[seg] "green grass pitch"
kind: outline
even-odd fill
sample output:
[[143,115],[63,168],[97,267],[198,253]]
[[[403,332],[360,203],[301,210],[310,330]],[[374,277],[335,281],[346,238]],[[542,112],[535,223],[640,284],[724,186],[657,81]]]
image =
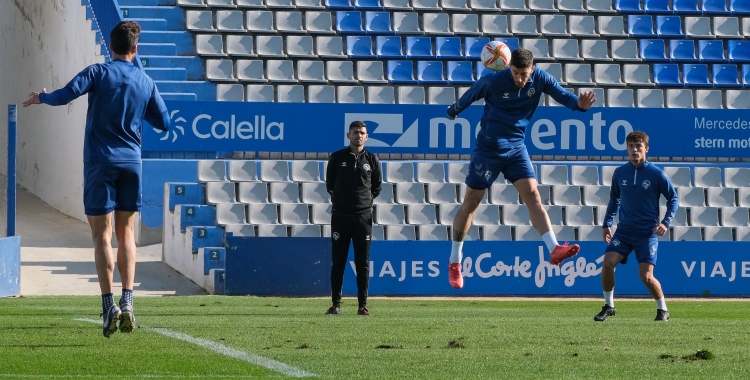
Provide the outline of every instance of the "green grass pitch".
[[[371,317],[356,315],[356,300],[346,299],[340,316],[323,315],[330,302],[325,299],[193,296],[189,297],[136,297],[135,310],[140,328],[129,334],[116,333],[108,340],[101,335],[101,326],[85,320],[99,320],[100,297],[28,297],[0,299],[0,378],[18,379],[207,378],[287,378],[288,373],[226,355],[222,349],[281,364],[321,378],[484,379],[659,379],[750,378],[750,352],[748,346],[750,311],[745,302],[667,299],[672,319],[667,323],[654,322],[655,306],[654,301],[616,300],[617,315],[602,322],[593,322],[593,316],[601,309],[601,301],[535,300],[528,301],[460,299],[456,300],[381,299],[370,300]],[[211,348],[158,332],[162,331],[207,343]]]

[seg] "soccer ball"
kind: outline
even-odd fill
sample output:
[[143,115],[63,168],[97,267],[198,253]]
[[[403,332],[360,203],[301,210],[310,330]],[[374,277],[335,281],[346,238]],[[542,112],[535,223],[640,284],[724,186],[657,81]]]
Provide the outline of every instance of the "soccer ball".
[[511,52],[509,47],[505,43],[498,41],[491,41],[482,48],[480,58],[484,66],[489,69],[495,71],[503,70],[509,66],[511,57]]

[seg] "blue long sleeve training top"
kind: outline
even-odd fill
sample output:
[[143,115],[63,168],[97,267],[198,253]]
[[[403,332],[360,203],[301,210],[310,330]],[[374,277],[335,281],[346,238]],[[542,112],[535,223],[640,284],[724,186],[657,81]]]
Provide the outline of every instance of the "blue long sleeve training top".
[[484,111],[480,124],[481,128],[477,138],[477,146],[503,148],[523,142],[525,130],[538,106],[539,100],[543,93],[547,93],[559,103],[572,110],[585,111],[578,106],[578,97],[562,88],[554,77],[543,70],[535,68],[532,73],[529,80],[523,88],[518,88],[514,82],[510,68],[486,74],[474,83],[471,88],[464,93],[459,100],[448,108],[447,114],[453,118],[480,98],[485,100]]
[[168,111],[152,79],[128,61],[117,59],[108,63],[91,65],[75,76],[65,87],[48,94],[39,94],[40,103],[56,106],[66,104],[88,92],[88,106],[86,122],[84,148],[84,162],[141,162],[141,126],[144,119],[159,130],[168,130],[170,123]]
[[[637,168],[629,162],[615,169],[612,180],[610,196],[603,227],[611,227],[619,208],[619,218],[618,229],[625,229],[630,231],[646,233],[651,231],[661,222],[669,227],[678,208],[678,196],[670,180],[662,170],[651,163],[647,161]],[[665,196],[667,209],[664,218],[660,221],[659,208],[660,195]]]

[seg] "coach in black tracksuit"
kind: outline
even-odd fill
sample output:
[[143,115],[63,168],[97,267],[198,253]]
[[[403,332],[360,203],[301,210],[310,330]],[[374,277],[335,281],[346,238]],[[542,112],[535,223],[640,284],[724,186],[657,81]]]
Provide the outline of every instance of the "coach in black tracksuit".
[[332,153],[329,159],[326,174],[326,185],[332,201],[331,235],[332,241],[332,266],[331,270],[332,306],[325,314],[340,314],[343,279],[350,243],[353,242],[358,291],[359,315],[370,315],[366,306],[368,294],[369,278],[369,256],[372,226],[372,207],[374,198],[378,196],[381,190],[382,177],[379,159],[372,153],[363,149],[368,136],[365,123],[361,121],[355,121],[350,124],[347,136],[350,142],[349,147]]

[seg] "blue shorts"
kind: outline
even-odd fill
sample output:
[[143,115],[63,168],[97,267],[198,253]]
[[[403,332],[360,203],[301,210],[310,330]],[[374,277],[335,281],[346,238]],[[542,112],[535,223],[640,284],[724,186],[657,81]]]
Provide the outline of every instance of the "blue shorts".
[[115,210],[140,212],[141,208],[141,163],[120,163],[104,162],[102,163],[84,163],[84,200],[85,214],[92,216],[106,215]]
[[658,238],[657,234],[639,233],[634,233],[627,231],[622,231],[622,229],[617,229],[608,246],[605,252],[615,252],[620,254],[624,257],[621,263],[626,265],[629,253],[635,251],[637,261],[640,263],[647,263],[655,265],[657,260]]
[[465,183],[473,189],[482,190],[489,188],[498,177],[499,173],[503,173],[504,177],[512,183],[519,179],[532,178],[536,178],[535,173],[526,149],[525,145],[519,144],[509,148],[493,148],[477,147],[472,154],[469,169]]

